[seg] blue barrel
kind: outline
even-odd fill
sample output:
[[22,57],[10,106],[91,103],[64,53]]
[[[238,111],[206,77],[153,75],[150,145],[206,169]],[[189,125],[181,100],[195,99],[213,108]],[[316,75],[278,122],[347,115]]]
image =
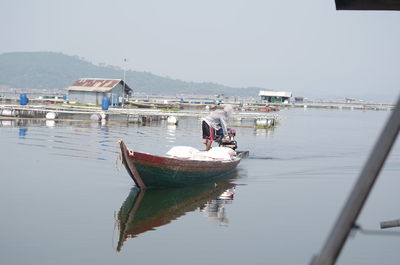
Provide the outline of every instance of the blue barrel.
[[102,110],[108,110],[109,106],[109,101],[108,97],[104,96],[102,99]]
[[27,105],[28,101],[27,95],[25,94],[20,94],[20,105]]

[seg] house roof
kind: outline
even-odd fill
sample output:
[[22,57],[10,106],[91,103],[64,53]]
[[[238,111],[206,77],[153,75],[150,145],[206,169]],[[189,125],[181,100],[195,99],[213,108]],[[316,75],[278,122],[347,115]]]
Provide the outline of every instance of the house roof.
[[282,97],[291,97],[292,95],[292,93],[291,92],[279,91],[266,91],[263,90],[259,91],[259,96]]
[[[100,92],[102,93],[111,91],[114,87],[120,83],[124,84],[124,81],[120,79],[112,79],[90,78],[81,78],[73,83],[72,85],[67,88],[65,88],[69,91],[75,91],[96,92]],[[128,93],[132,91],[132,90],[125,82],[125,93]]]

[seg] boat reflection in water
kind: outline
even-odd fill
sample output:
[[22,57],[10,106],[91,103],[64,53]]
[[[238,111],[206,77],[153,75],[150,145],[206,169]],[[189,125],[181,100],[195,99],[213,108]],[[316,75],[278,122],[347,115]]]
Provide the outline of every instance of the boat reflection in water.
[[[228,179],[224,181],[216,182],[179,188],[169,188],[142,190],[134,187],[127,198],[122,205],[118,213],[117,218],[119,233],[119,240],[116,250],[120,252],[126,239],[135,237],[145,232],[167,224],[188,212],[199,209],[213,220],[220,220],[226,225],[226,221],[225,212],[223,206],[226,202],[232,201],[235,184],[231,183]],[[223,208],[223,214],[220,213]]]
[[233,197],[235,192],[235,188],[233,187],[228,189],[224,192],[217,198],[211,200],[206,203],[201,209],[202,212],[211,220],[217,222],[218,225],[223,226],[228,226],[229,222],[226,216],[225,207],[226,204],[231,204],[233,200]]

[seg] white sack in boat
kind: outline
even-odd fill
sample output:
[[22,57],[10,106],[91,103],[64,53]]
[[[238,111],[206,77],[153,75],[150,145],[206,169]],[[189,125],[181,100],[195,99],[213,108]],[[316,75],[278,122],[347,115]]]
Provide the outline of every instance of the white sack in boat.
[[207,151],[200,151],[195,148],[187,146],[175,146],[170,149],[166,154],[173,157],[179,158],[183,158],[193,160],[200,160],[204,161],[217,160],[232,160],[236,154],[236,152],[230,148],[226,147],[214,147]]
[[207,151],[208,158],[209,157],[214,159],[223,160],[232,160],[236,154],[236,153],[233,149],[226,147],[214,147]]
[[193,147],[185,146],[174,146],[176,147],[172,147],[166,154],[170,156],[181,158],[192,158],[194,154],[195,154],[199,152],[199,150]]
[[193,156],[189,159],[194,160],[210,161],[215,160],[208,155],[208,151],[200,151],[197,153],[193,154]]

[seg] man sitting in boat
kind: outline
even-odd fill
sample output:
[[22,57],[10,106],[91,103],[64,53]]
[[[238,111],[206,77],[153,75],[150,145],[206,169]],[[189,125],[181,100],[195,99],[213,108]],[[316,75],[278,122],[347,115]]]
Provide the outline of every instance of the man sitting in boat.
[[206,146],[205,152],[211,149],[212,143],[213,141],[217,141],[220,137],[222,137],[227,134],[227,122],[228,118],[232,115],[233,109],[231,105],[227,105],[222,109],[217,109],[213,111],[207,116],[202,119],[202,129],[203,139],[205,139],[204,143]]

